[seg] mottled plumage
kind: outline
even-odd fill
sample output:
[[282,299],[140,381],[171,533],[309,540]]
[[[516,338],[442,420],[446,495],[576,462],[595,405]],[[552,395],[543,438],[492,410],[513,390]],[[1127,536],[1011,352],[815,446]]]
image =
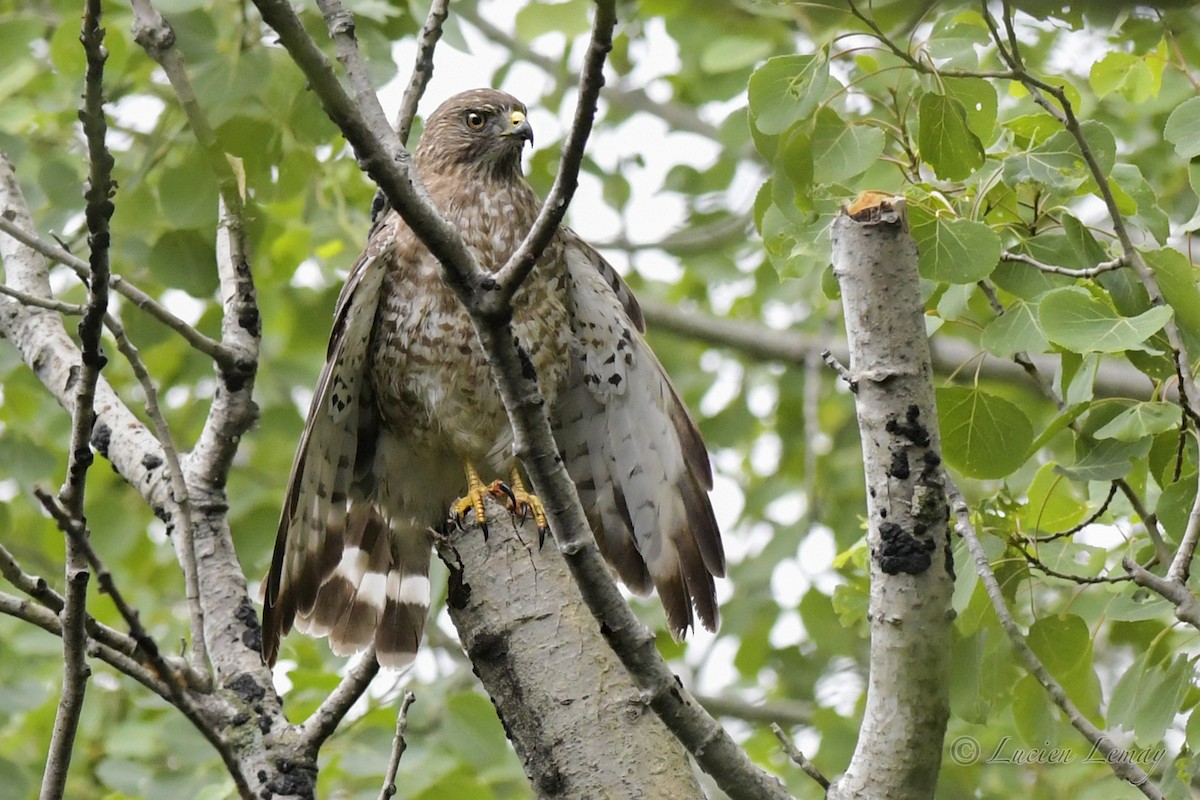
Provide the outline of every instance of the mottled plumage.
[[[328,635],[336,654],[355,652],[374,640],[381,665],[399,667],[409,663],[417,650],[429,604],[429,530],[445,522],[448,507],[465,488],[463,463],[477,465],[486,478],[509,475],[514,463],[507,417],[466,312],[442,279],[439,264],[395,212],[388,212],[377,224],[339,299],[327,357],[295,460],[264,594],[264,657],[273,664],[281,637],[294,626],[313,635]],[[560,229],[514,299],[514,332],[531,355],[569,473],[576,483],[601,551],[623,581],[637,593],[658,589],[673,633],[681,637],[693,623],[693,608],[707,629],[718,625],[714,578],[724,574],[724,553],[707,493],[713,483],[708,458],[698,432],[642,335],[642,314],[624,281],[597,252],[566,227]],[[532,136],[520,101],[496,90],[475,90],[450,97],[430,117],[413,159],[431,198],[486,270],[504,265],[535,220],[540,201],[520,174],[521,148]]]

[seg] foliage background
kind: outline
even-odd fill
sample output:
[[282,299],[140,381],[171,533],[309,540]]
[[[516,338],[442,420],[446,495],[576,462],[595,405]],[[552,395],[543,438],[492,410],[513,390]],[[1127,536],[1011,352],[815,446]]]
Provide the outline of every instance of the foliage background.
[[[1127,268],[1079,279],[1000,259],[1001,250],[1071,269],[1089,268],[1120,254],[1094,182],[1062,128],[1010,80],[924,74],[1001,69],[979,4],[876,3],[869,13],[916,65],[885,49],[844,3],[627,3],[602,116],[570,223],[601,244],[651,306],[651,341],[698,418],[722,478],[717,496],[731,557],[720,634],[681,647],[659,637],[685,682],[718,701],[754,759],[780,769],[799,798],[821,792],[785,760],[764,721],[790,719],[796,742],[827,775],[841,771],[853,750],[865,681],[866,554],[862,544],[863,485],[852,398],[816,359],[767,360],[758,349],[663,333],[671,306],[836,343],[841,324],[823,231],[836,207],[863,188],[907,195],[935,340],[961,339],[975,355],[938,377],[945,455],[968,494],[1011,608],[1038,654],[1089,717],[1139,747],[1165,748],[1153,775],[1172,798],[1194,792],[1200,731],[1196,630],[1175,625],[1172,606],[1130,583],[1080,583],[1120,575],[1123,556],[1145,563],[1154,552],[1144,519],[1153,513],[1172,549],[1184,532],[1196,485],[1195,424],[1182,425],[1163,322]],[[257,398],[262,413],[230,476],[231,522],[249,580],[266,569],[286,477],[342,276],[364,240],[373,188],[251,6],[198,0],[157,2],[176,30],[203,107],[227,151],[244,161],[264,335]],[[1200,300],[1188,245],[1197,217],[1195,156],[1200,155],[1197,12],[1104,4],[1102,9],[1020,2],[1017,29],[1028,68],[1068,92],[1113,186],[1124,220],[1156,271],[1190,353],[1200,353]],[[113,270],[216,335],[216,187],[172,94],[131,36],[127,6],[105,4],[118,191],[113,226]],[[1139,797],[1112,777],[1018,664],[964,553],[959,552],[952,716],[939,797],[1009,797],[1018,784],[1033,797]],[[369,705],[322,751],[321,796],[376,796],[392,734],[396,688],[416,690],[399,797],[529,797],[526,781],[447,624],[439,625],[412,676],[380,679]],[[84,64],[74,3],[0,0],[0,148],[13,160],[39,224],[82,251],[84,156],[76,118]],[[574,106],[570,75],[588,19],[584,0],[455,4],[442,46],[451,90],[487,83],[513,90],[538,111],[529,179],[544,195],[554,172],[557,141]],[[181,717],[125,679],[96,667],[68,793],[77,798],[230,797],[219,761]],[[0,348],[0,538],[30,571],[58,580],[63,539],[32,499],[32,486],[61,483],[69,421],[9,348]],[[160,522],[112,472],[93,470],[88,515],[96,545],[159,642],[180,642],[187,630],[181,580]],[[8,797],[34,796],[54,712],[62,646],[39,630],[0,617],[0,784]],[[117,304],[119,315],[161,388],[176,441],[194,441],[215,386],[209,361],[137,309]],[[358,35],[379,84],[407,75],[408,60],[393,58],[392,42],[411,40],[426,13],[421,4],[357,0]],[[291,636],[284,650],[292,718],[315,708],[342,666],[323,643]],[[1074,764],[955,763],[953,745],[969,735],[983,754],[1055,746],[1075,753]],[[1057,367],[1042,377],[1064,403],[1061,408],[1032,380],[997,379],[996,365],[1017,353],[1048,354]],[[1120,399],[1098,395],[1094,377],[1101,362],[1127,379]],[[138,390],[126,363],[114,358],[104,374],[137,407]],[[1102,509],[1096,523],[1081,534],[1040,542],[1031,538],[1068,530]],[[63,299],[81,302],[84,290],[64,272],[55,279]],[[121,623],[102,596],[89,605],[102,622]],[[662,622],[654,600],[635,601],[650,623]],[[1104,504],[1114,479],[1130,488]],[[305,17],[322,40],[320,15]]]

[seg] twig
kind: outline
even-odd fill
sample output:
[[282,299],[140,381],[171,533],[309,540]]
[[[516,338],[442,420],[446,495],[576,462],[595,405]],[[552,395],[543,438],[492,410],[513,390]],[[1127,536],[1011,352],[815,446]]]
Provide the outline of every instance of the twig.
[[325,22],[338,60],[343,66],[357,105],[362,109],[366,97],[376,97],[376,90],[367,71],[357,44],[353,14],[345,8],[339,0],[316,0]]
[[1123,758],[1109,733],[1098,728],[1085,717],[1069,698],[1062,686],[1049,672],[1031,649],[1008,609],[1000,586],[991,567],[988,556],[979,539],[970,518],[970,509],[947,473],[944,478],[958,529],[974,559],[977,572],[1002,626],[1029,673],[1043,686],[1050,698],[1062,711],[1070,724],[1092,744],[1097,752],[1102,753],[1116,776],[1131,784],[1151,800],[1164,800],[1163,794],[1151,783],[1148,775],[1130,759]]
[[413,68],[398,110],[394,128],[402,145],[407,146],[419,102],[425,91],[434,71],[433,53],[442,34],[443,26],[448,16],[449,0],[432,0],[431,6],[424,24],[417,40],[417,48]]
[[1062,538],[1070,537],[1098,521],[1101,516],[1106,513],[1116,495],[1118,488],[1117,482],[1113,481],[1110,485],[1109,494],[1093,514],[1089,515],[1086,519],[1069,529],[1051,534],[1039,536],[1029,536],[1023,537],[1025,541],[1036,543],[1046,543],[1055,541]]
[[[1135,270],[1153,305],[1164,305],[1165,301],[1155,276],[1135,246],[1116,201],[1108,175],[1100,164],[1085,135],[1071,103],[1062,87],[1052,85],[1028,73],[1022,62],[1012,20],[1012,9],[1007,1],[1003,4],[1004,20],[1012,52],[1006,52],[985,0],[981,10],[1002,56],[1013,73],[1013,78],[1025,86],[1033,100],[1059,122],[1075,141],[1104,202],[1126,262]],[[1174,318],[1170,316],[1163,327],[1172,351],[1174,364],[1179,382],[1180,404],[1185,414],[1200,423],[1200,411],[1194,404],[1200,400],[1200,392],[1191,369],[1192,360]]]
[[777,700],[759,702],[749,701],[730,695],[695,695],[696,701],[707,711],[715,716],[736,718],[747,722],[763,724],[779,721],[787,725],[813,725],[813,709],[809,703],[799,701]]
[[[108,314],[106,325],[114,337],[118,350],[127,360],[142,388],[145,399],[144,408],[160,442],[176,505],[170,517],[175,526],[181,566],[185,580],[185,590],[188,602],[193,659],[192,667],[185,672],[189,687],[201,691],[211,690],[212,681],[207,662],[207,655],[203,627],[203,615],[199,605],[198,576],[193,545],[193,526],[187,488],[176,447],[169,427],[158,405],[157,389],[137,349],[130,340],[120,322]],[[101,567],[93,565],[99,571]]]
[[770,727],[791,761],[799,767],[824,790],[829,790],[830,782],[819,770],[794,744],[779,724],[773,722]]
[[1196,494],[1188,519],[1188,523],[1177,550],[1175,556],[1171,562],[1166,575],[1167,580],[1181,586],[1185,586],[1188,580],[1191,562],[1194,556],[1200,536],[1200,492]]
[[[207,713],[191,701],[189,696],[180,697],[174,694],[167,683],[123,652],[97,641],[91,641],[87,643],[88,655],[98,659],[139,683],[178,709],[214,747],[226,765],[242,797],[253,797],[253,792],[245,784],[221,732],[214,728]],[[49,611],[22,599],[0,592],[0,614],[5,614],[32,624],[56,636],[62,637],[62,624],[60,618]]]
[[504,266],[494,276],[500,289],[491,296],[504,308],[508,308],[515,293],[527,276],[557,230],[575,191],[587,141],[593,127],[600,91],[604,83],[603,69],[607,55],[612,50],[612,32],[616,22],[615,3],[597,1],[591,37],[578,84],[578,98],[572,125],[564,143],[555,180],[529,232]]
[[86,310],[86,306],[79,304],[68,303],[49,298],[42,297],[28,293],[0,284],[0,293],[13,298],[26,305],[57,312],[66,316],[82,316]]
[[379,796],[379,800],[390,800],[396,793],[395,782],[400,760],[406,749],[405,733],[407,729],[409,708],[415,700],[415,695],[411,690],[405,690],[398,713],[394,739],[382,790]]
[[1003,251],[1001,255],[1001,261],[1023,263],[1047,273],[1057,274],[1075,278],[1089,279],[1094,278],[1101,274],[1128,266],[1127,259],[1121,256],[1099,263],[1093,267],[1078,269],[1069,268],[1045,263],[1025,254],[1008,251]]
[[[226,350],[220,343],[206,336],[174,314],[152,297],[118,275],[110,275],[110,287],[128,300],[134,305],[178,334],[192,347],[222,365],[234,363],[234,355]],[[0,216],[0,230],[27,247],[56,263],[69,267],[86,282],[89,268],[87,262],[59,246],[47,242],[27,232],[12,221]],[[52,308],[63,313],[72,313],[58,308]]]
[[88,566],[95,571],[100,592],[108,595],[130,629],[130,635],[146,658],[151,667],[173,692],[175,696],[182,696],[182,690],[176,673],[164,658],[156,642],[141,625],[138,612],[127,603],[108,570],[90,544],[85,528],[70,516],[68,511],[51,495],[39,489],[35,489],[36,496],[59,527],[76,547]]
[[851,372],[829,349],[821,351],[820,356],[823,361],[844,381],[852,393],[858,392],[858,382]]
[[[95,394],[100,372],[106,362],[100,347],[102,324],[108,307],[109,235],[108,224],[113,211],[111,197],[115,189],[111,176],[113,160],[106,146],[103,77],[107,53],[103,46],[104,32],[100,25],[100,0],[86,0],[80,36],[86,58],[85,86],[80,117],[88,151],[89,173],[85,212],[90,244],[88,299],[78,330],[81,346],[81,363],[77,377],[65,482],[59,493],[64,519],[58,521],[63,532],[74,531],[81,537],[88,535],[83,522],[87,472],[93,460],[90,441],[96,418]],[[90,673],[86,655],[86,600],[90,574],[76,536],[67,541],[65,562],[66,590],[62,615],[63,681],[40,792],[40,800],[56,800],[63,796]]]
[[1038,570],[1048,576],[1081,585],[1100,584],[1117,584],[1132,580],[1129,576],[1092,577],[1075,575],[1058,571],[1048,566],[1019,542],[1013,541],[1013,545],[1022,555],[1029,566]]
[[1139,565],[1131,559],[1125,558],[1122,563],[1134,582],[1159,594],[1175,606],[1175,614],[1178,619],[1200,630],[1200,600],[1183,584],[1162,578]]
[[592,241],[593,245],[599,249],[613,249],[631,253],[649,250],[665,250],[680,255],[710,252],[714,248],[730,243],[751,241],[749,233],[753,223],[753,210],[739,213],[734,213],[710,223],[676,231],[656,241],[636,242],[629,240],[624,233],[606,241]]
[[347,671],[340,683],[299,727],[299,733],[303,749],[314,757],[324,742],[335,730],[354,704],[362,695],[380,669],[372,644]]

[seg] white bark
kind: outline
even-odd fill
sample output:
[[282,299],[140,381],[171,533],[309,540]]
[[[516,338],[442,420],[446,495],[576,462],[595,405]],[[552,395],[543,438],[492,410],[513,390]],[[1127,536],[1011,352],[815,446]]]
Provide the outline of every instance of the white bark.
[[934,795],[948,715],[948,680],[952,609],[953,570],[948,541],[948,506],[943,482],[930,356],[919,289],[916,249],[905,224],[902,205],[894,211],[889,202],[874,201],[857,219],[844,213],[833,224],[833,264],[842,292],[850,350],[850,371],[862,441],[868,500],[871,594],[870,600],[871,654],[866,706],[856,749],[846,773],[829,789],[830,800],[926,800]]
[[451,570],[448,609],[475,670],[488,692],[539,798],[588,800],[603,797],[655,800],[690,800],[703,797],[683,747],[660,720],[604,638],[567,567],[550,538],[540,548],[535,525],[529,520],[515,527],[508,512],[489,501],[488,537],[476,526],[453,532],[438,547]]

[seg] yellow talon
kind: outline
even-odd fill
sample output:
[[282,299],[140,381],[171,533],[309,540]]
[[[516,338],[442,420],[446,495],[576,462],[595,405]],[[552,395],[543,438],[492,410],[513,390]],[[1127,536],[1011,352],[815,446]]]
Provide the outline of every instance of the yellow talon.
[[465,467],[467,482],[467,493],[452,504],[451,511],[455,519],[463,522],[468,511],[473,511],[477,524],[486,525],[486,520],[483,502],[483,496],[489,492],[489,488],[484,486],[475,466],[469,462],[465,462]]
[[543,505],[538,497],[530,493],[524,486],[518,471],[514,468],[512,472],[511,484],[507,486],[497,479],[489,488],[493,495],[509,500],[512,513],[523,519],[528,515],[532,516],[540,532],[544,533],[548,529],[548,525]]

